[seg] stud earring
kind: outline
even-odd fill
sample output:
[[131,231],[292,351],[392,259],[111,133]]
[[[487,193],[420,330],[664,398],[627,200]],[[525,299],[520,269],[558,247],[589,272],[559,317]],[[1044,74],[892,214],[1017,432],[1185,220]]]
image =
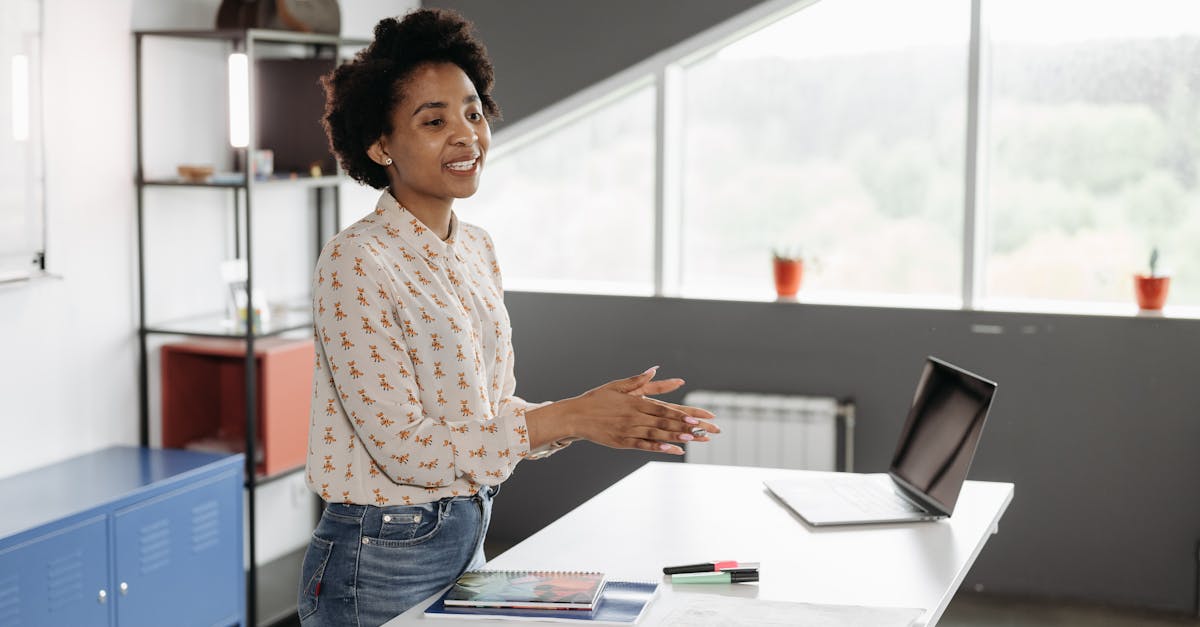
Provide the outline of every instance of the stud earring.
[[385,166],[391,166],[393,162],[392,158],[388,157],[387,157],[384,163]]

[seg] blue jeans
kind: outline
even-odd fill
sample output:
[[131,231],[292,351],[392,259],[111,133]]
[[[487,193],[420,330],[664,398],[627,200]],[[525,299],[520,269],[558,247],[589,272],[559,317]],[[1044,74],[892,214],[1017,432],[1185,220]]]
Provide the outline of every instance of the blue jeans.
[[392,619],[451,583],[464,572],[484,566],[483,541],[490,518],[492,497],[498,489],[485,486],[478,494],[466,497],[454,497],[420,505],[380,507],[365,505],[327,504],[303,559],[298,596],[298,617],[305,627],[337,626],[374,627]]

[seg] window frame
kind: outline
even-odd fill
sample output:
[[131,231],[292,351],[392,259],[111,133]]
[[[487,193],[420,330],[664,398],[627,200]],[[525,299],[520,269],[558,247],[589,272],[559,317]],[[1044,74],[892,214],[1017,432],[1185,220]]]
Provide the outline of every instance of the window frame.
[[[683,209],[682,205],[683,155],[683,70],[743,37],[816,4],[819,0],[768,0],[544,109],[497,130],[493,159],[499,158],[630,91],[651,84],[655,90],[655,167],[653,295],[638,291],[606,290],[604,285],[587,285],[566,291],[559,282],[541,284],[516,278],[505,281],[516,291],[618,295],[639,297],[750,301],[772,301],[766,293],[760,298],[738,295],[702,295],[682,289]],[[1029,299],[989,299],[986,294],[987,234],[987,174],[989,69],[986,0],[971,0],[967,48],[965,150],[964,166],[961,280],[957,299],[924,299],[919,295],[912,296],[863,292],[843,292],[805,296],[803,303],[914,309],[1012,312],[1114,316],[1161,317],[1161,312],[1140,312],[1127,306],[1102,302]],[[1171,318],[1200,318],[1200,306],[1168,306]]]

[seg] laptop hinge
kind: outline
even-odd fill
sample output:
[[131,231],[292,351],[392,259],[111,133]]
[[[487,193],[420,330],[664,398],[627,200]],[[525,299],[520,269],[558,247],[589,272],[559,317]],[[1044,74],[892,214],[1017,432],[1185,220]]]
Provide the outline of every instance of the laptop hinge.
[[893,481],[898,488],[897,492],[901,497],[928,513],[943,516],[948,516],[951,514],[943,507],[931,498],[928,497],[907,482],[893,471],[889,471],[888,475]]

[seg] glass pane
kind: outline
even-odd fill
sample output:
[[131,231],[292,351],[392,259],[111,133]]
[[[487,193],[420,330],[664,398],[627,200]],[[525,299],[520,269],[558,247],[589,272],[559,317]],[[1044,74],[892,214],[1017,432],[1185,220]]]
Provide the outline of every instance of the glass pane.
[[1172,271],[1171,304],[1200,304],[1200,116],[1200,3],[1156,0],[1134,3],[1101,3],[1078,0],[1004,0],[986,5],[991,32],[991,68],[989,142],[987,295],[994,299],[1041,299],[1133,303],[1132,274],[1147,270],[1152,247],[1159,246],[1163,266]]
[[[491,160],[476,196],[464,202],[463,218],[484,227],[495,239],[506,289],[553,289],[557,291],[601,291],[645,294],[653,291],[655,136],[654,127],[655,93],[652,85],[646,85],[581,115],[555,124],[553,129]],[[502,132],[493,140],[494,148],[502,148],[504,137]]]
[[36,253],[44,249],[43,232],[43,195],[40,50],[41,6],[37,0],[5,0],[0,6],[0,279],[27,276],[36,268],[33,264]]
[[956,300],[961,274],[966,69],[970,3],[957,0],[922,0],[900,3],[883,0],[842,0],[815,4],[750,35],[686,69],[684,194],[683,289],[688,295],[774,295],[770,261],[773,248],[797,248],[820,262],[806,270],[800,295],[838,292],[855,301],[865,292],[920,296],[917,300]]

